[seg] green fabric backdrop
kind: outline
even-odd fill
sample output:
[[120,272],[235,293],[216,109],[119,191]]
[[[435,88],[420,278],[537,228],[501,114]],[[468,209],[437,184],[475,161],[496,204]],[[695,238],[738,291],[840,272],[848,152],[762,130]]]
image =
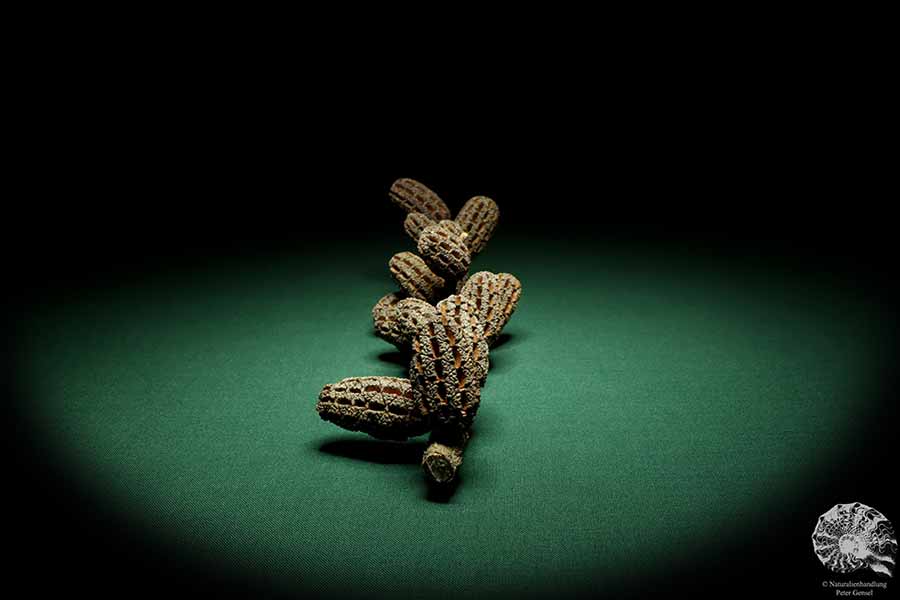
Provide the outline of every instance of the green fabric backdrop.
[[688,570],[698,557],[734,543],[762,524],[781,498],[817,479],[823,466],[855,446],[858,415],[880,378],[885,307],[828,278],[735,265],[714,256],[658,253],[621,244],[603,248],[574,239],[535,243],[501,232],[472,268],[512,272],[521,279],[525,291],[502,344],[491,352],[492,366],[459,486],[449,498],[428,493],[418,462],[425,438],[395,445],[344,431],[320,420],[313,408],[321,385],[350,375],[404,375],[404,364],[393,348],[371,334],[370,307],[393,287],[385,264],[392,253],[408,247],[401,234],[263,259],[229,261],[174,275],[160,275],[44,308],[28,322],[28,381],[36,401],[29,407],[29,425],[53,458],[66,466],[97,503],[121,513],[140,531],[171,548],[174,558],[188,554],[268,582],[274,589],[365,595],[481,597],[494,592],[526,596],[628,584],[649,572]]

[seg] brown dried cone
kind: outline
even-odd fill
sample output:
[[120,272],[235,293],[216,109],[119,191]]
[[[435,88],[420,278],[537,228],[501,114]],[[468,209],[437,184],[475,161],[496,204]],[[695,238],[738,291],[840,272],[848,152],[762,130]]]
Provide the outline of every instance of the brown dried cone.
[[489,344],[484,338],[480,324],[476,321],[473,325],[473,343],[474,345],[473,358],[475,365],[475,371],[477,380],[479,386],[483,386],[487,379],[489,368]]
[[373,307],[372,314],[375,334],[380,338],[394,345],[401,350],[408,349],[410,339],[405,336],[399,326],[398,321],[399,314],[395,306],[407,296],[401,292],[395,292],[383,296]]
[[404,229],[414,242],[417,242],[422,231],[428,226],[434,224],[434,221],[422,213],[416,212],[410,212],[404,220]]
[[[404,222],[404,229],[414,242],[418,242],[422,232],[426,227],[437,223],[436,222],[421,213],[413,212],[408,214]],[[469,234],[455,221],[451,220],[441,220],[436,224],[444,228],[449,233],[465,241]]]
[[436,313],[435,307],[423,300],[412,298],[408,298],[401,301],[396,304],[397,319],[397,328],[400,332],[400,335],[411,345],[413,336],[415,336],[420,327],[423,327]]
[[474,419],[480,400],[482,372],[478,362],[481,347],[474,342],[474,306],[470,306],[468,300],[458,295],[453,295],[438,303],[432,314],[421,313],[414,316],[415,332],[412,336],[413,355],[410,365],[410,377],[433,421],[437,425],[462,429],[469,427]]
[[491,237],[499,219],[499,209],[496,203],[490,198],[483,196],[476,196],[467,201],[454,220],[467,232],[466,243],[473,255],[481,252]]
[[429,481],[436,484],[448,484],[454,480],[462,464],[464,450],[471,436],[471,429],[465,429],[461,431],[437,429],[432,432],[429,440],[430,444],[423,453],[422,466]]
[[[459,239],[463,244],[459,245],[459,253],[467,246],[463,245],[468,234],[455,221],[445,220],[436,223],[420,213],[410,213],[404,223],[404,228],[409,236],[418,243],[423,232],[426,228],[435,225],[451,236]],[[461,275],[442,273],[448,287],[444,291],[444,293],[458,293],[465,282],[465,271]],[[432,256],[424,254],[424,260],[431,269],[440,269],[440,261],[444,259],[439,255]],[[471,261],[471,253],[468,258],[463,260]],[[438,252],[445,252],[439,246]],[[426,249],[426,253],[434,250]]]
[[495,274],[486,271],[473,274],[468,279],[459,293],[474,305],[476,314],[478,318],[481,338],[492,344],[496,341],[504,327],[516,309],[522,290],[521,282],[513,275],[506,273]]
[[377,336],[394,345],[402,352],[409,352],[411,347],[411,332],[415,332],[415,327],[410,324],[412,316],[425,312],[425,314],[433,314],[434,306],[423,300],[414,298],[408,298],[401,292],[395,292],[386,295],[379,300],[372,310],[374,329]]
[[485,339],[482,326],[477,318],[476,306],[472,303],[472,299],[468,298],[469,301],[467,306],[473,333],[473,352],[472,356],[475,367],[475,375],[479,386],[483,386],[487,378],[489,367],[489,347],[488,343]]
[[316,408],[321,418],[348,430],[364,432],[376,438],[391,440],[402,440],[423,434],[432,428],[420,395],[408,379],[392,377],[351,377],[332,384],[325,385],[320,393]]
[[450,234],[463,241],[468,237],[468,233],[456,222],[452,220],[442,220],[437,223],[439,226]]
[[418,241],[418,251],[432,271],[448,280],[455,282],[465,276],[471,262],[471,254],[461,236],[451,227],[440,223],[427,226],[422,231]]
[[419,212],[436,221],[451,218],[450,210],[437,194],[421,183],[415,180],[407,178],[396,179],[389,191],[389,196],[392,201],[407,212]]
[[410,252],[401,252],[393,255],[389,262],[389,268],[392,276],[403,291],[411,297],[433,302],[441,297],[446,286],[446,281],[431,270],[419,256]]

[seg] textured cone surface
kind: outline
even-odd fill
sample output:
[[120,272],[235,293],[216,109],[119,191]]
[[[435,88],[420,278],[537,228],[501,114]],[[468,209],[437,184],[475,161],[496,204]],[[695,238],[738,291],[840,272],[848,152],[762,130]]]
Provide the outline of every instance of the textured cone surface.
[[457,295],[449,297],[438,304],[434,313],[418,330],[412,341],[413,356],[410,365],[410,377],[413,381],[413,387],[421,393],[424,403],[434,422],[450,427],[467,428],[474,418],[480,401],[481,381],[481,372],[478,365],[474,337],[474,322],[467,300]]
[[468,234],[466,238],[466,243],[473,255],[482,251],[490,239],[499,220],[499,208],[492,199],[484,196],[476,196],[467,201],[460,211],[455,220]]
[[[489,367],[489,345],[485,337],[483,326],[477,317],[477,309],[473,298],[468,296],[463,296],[458,292],[467,301],[470,320],[473,333],[473,361],[475,369],[475,376],[478,382],[479,386],[483,386],[487,378]],[[464,288],[464,285],[459,285],[460,290]],[[460,284],[464,283],[461,279]]]
[[485,385],[489,370],[489,344],[483,337],[480,326],[477,321],[473,323],[473,354],[474,372],[478,385],[481,386]]
[[363,432],[380,439],[401,440],[423,434],[430,429],[430,424],[420,398],[408,379],[389,377],[351,377],[323,387],[320,393],[316,408],[321,418],[348,430]]
[[468,276],[464,276],[457,281],[453,291],[456,294],[460,294],[462,291],[469,278]]
[[431,269],[436,273],[449,279],[455,280],[465,275],[468,270],[471,260],[471,255],[464,241],[448,229],[438,224],[427,226],[422,232],[418,241],[418,251]]
[[389,268],[393,278],[404,292],[411,297],[431,302],[436,301],[441,295],[446,283],[444,279],[432,271],[419,256],[410,252],[401,252],[393,256],[389,262]]
[[451,218],[450,210],[439,196],[423,184],[415,180],[407,178],[401,178],[394,182],[389,191],[389,196],[392,201],[407,212],[419,212],[435,221]]
[[448,298],[438,303],[436,312],[440,311],[442,305],[447,307],[448,314],[452,315],[456,323],[465,328],[472,331],[472,345],[471,360],[473,377],[479,388],[479,400],[480,398],[480,389],[484,384],[488,374],[489,364],[489,345],[480,333],[481,327],[477,318],[476,309],[469,299],[456,295]]
[[401,301],[396,304],[397,317],[397,325],[400,332],[408,345],[412,342],[413,336],[433,318],[436,313],[436,308],[424,300],[413,298],[408,298]]
[[384,295],[373,307],[372,313],[374,328],[376,335],[382,339],[402,349],[408,346],[409,342],[408,336],[404,334],[399,322],[399,312],[396,305],[405,298],[405,294],[398,292]]
[[438,226],[446,231],[450,234],[464,241],[468,237],[468,233],[456,222],[452,220],[443,220],[438,222]]
[[423,230],[430,225],[434,224],[434,221],[422,213],[416,212],[409,213],[404,221],[404,229],[414,242],[417,242]]
[[480,333],[480,338],[485,340],[490,344],[494,343],[514,312],[521,295],[522,287],[520,281],[514,276],[507,273],[496,274],[486,271],[476,273],[469,277],[460,294],[473,304],[479,321]]
[[455,479],[463,461],[463,453],[471,435],[470,430],[464,430],[460,432],[453,432],[433,431],[429,441],[429,445],[423,454],[422,465],[428,480],[437,484],[444,484],[449,483]]

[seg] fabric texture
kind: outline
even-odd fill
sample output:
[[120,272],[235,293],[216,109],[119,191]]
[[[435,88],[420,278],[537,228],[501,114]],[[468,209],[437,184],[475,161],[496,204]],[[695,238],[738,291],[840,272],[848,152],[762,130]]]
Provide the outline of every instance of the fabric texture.
[[223,265],[184,278],[157,278],[70,302],[29,322],[29,384],[34,392],[30,427],[100,503],[114,507],[150,535],[171,544],[174,561],[180,553],[203,554],[230,570],[244,570],[282,590],[303,589],[334,595],[421,597],[558,594],[637,580],[649,567],[678,569],[765,522],[767,511],[854,442],[849,418],[865,400],[867,383],[878,377],[879,310],[845,288],[688,257],[589,253],[574,240],[539,245],[498,234],[472,269],[513,273],[523,284],[519,306],[490,355],[492,363],[455,493],[437,498],[429,492],[419,463],[427,435],[400,444],[342,430],[320,419],[314,407],[322,385],[352,376],[406,377],[406,359],[372,332],[371,306],[395,286],[384,264],[409,241],[398,235],[325,249],[318,253]]

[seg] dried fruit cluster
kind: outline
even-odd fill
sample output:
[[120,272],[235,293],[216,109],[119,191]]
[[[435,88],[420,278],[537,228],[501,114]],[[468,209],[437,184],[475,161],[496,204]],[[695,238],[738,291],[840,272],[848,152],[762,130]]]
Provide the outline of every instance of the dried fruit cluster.
[[483,271],[467,276],[473,256],[483,251],[497,224],[500,212],[492,199],[480,195],[469,200],[452,221],[450,210],[437,194],[419,182],[400,178],[391,186],[388,197],[408,213],[403,227],[417,245],[418,254],[403,251],[389,260],[389,271],[401,290],[381,297],[372,309],[375,334],[410,355],[409,377],[351,377],[323,387],[316,406],[320,417],[348,430],[361,431],[379,439],[402,440],[431,431],[430,443],[424,453],[422,464],[428,480],[439,485],[455,480],[478,408],[489,367],[489,347],[494,344],[515,310],[521,293],[521,282],[512,274]]
[[449,209],[439,196],[422,184],[410,179],[398,179],[391,187],[389,194],[394,203],[408,212],[403,228],[417,245],[418,255],[410,252],[402,252],[393,256],[389,263],[392,276],[405,294],[431,303],[458,291],[466,277],[473,257],[484,250],[499,220],[499,209],[493,200],[484,196],[476,196],[467,201],[453,220]]

